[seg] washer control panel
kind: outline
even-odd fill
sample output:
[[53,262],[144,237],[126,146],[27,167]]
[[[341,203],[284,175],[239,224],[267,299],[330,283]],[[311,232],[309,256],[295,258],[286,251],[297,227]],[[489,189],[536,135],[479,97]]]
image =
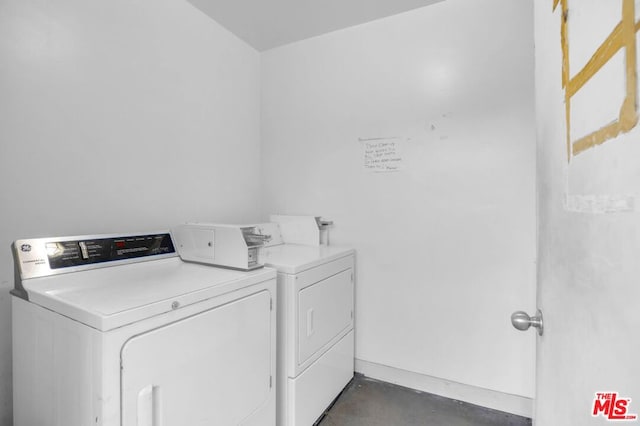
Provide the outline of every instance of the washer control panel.
[[177,255],[171,237],[169,233],[157,233],[155,234],[129,235],[104,235],[17,240],[14,244],[14,254],[22,279],[40,277],[59,273],[70,272],[104,266],[108,266],[111,262],[126,263]]

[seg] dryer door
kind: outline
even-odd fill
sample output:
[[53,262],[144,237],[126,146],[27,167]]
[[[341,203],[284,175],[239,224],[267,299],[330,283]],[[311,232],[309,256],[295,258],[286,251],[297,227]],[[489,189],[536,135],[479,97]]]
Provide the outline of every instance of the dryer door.
[[301,365],[317,354],[320,349],[327,348],[331,341],[341,334],[344,335],[353,323],[352,313],[354,304],[353,297],[352,269],[347,269],[303,289],[298,293],[298,340],[299,344],[298,365]]
[[271,384],[271,361],[272,357],[270,292],[263,291],[129,339],[122,349],[122,426],[236,425],[244,423],[251,415],[265,406],[270,398]]

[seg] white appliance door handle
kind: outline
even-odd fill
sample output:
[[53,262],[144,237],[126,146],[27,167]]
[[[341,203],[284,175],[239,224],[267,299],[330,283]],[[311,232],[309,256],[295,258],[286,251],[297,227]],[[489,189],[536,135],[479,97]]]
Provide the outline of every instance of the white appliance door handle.
[[157,386],[149,385],[140,390],[138,394],[137,409],[137,426],[161,426],[160,412],[159,409],[159,389]]
[[310,308],[307,312],[307,337],[310,337],[314,332],[314,310]]

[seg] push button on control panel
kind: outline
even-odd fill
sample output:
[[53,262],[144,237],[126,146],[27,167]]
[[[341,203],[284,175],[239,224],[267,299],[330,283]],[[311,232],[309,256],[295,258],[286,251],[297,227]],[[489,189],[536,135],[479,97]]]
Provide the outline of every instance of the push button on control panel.
[[84,242],[79,242],[80,252],[81,250],[81,255],[82,259],[89,259],[89,254],[86,243]]

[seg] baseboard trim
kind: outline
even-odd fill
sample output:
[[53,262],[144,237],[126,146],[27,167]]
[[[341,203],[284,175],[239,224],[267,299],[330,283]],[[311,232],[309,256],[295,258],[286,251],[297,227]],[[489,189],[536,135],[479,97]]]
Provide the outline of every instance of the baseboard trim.
[[504,393],[474,386],[450,381],[443,379],[359,359],[355,359],[355,371],[372,378],[396,384],[402,386],[477,405],[525,417],[531,418],[533,411],[533,399],[526,397]]

